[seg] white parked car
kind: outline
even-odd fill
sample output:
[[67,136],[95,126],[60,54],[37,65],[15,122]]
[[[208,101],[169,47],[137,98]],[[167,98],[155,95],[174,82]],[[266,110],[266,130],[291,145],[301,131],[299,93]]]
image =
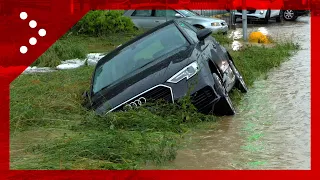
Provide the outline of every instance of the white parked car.
[[[269,19],[276,19],[277,22],[280,22],[280,16],[282,15],[284,20],[289,21],[293,21],[297,19],[298,17],[308,13],[308,11],[304,10],[282,10],[284,11],[278,10],[247,10],[247,16],[248,20],[255,20],[264,21],[264,23],[268,23]],[[242,18],[242,10],[236,10],[235,15],[235,20],[238,18]]]
[[[248,20],[253,20],[264,21],[264,23],[268,23],[269,19],[276,19],[277,22],[280,22],[280,10],[247,10],[247,16]],[[242,10],[236,10],[235,15],[235,21],[238,18],[242,18]]]

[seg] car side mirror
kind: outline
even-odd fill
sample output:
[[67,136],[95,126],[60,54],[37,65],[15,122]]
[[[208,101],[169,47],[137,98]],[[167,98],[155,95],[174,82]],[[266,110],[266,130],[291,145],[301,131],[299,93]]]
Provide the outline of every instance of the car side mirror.
[[184,17],[180,14],[178,13],[177,13],[176,12],[175,17],[180,18]]
[[197,38],[200,40],[198,41],[202,41],[212,34],[212,30],[208,29],[209,28],[205,28],[200,30],[197,32]]

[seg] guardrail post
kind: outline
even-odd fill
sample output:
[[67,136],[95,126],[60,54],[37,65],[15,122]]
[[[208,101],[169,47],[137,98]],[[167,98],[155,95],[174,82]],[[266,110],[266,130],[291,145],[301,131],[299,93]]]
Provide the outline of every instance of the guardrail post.
[[243,9],[242,12],[242,19],[243,35],[243,39],[245,42],[248,41],[247,26],[247,17],[246,4],[246,0],[242,0]]
[[237,29],[236,28],[236,21],[235,14],[235,10],[230,10],[230,28],[233,30]]

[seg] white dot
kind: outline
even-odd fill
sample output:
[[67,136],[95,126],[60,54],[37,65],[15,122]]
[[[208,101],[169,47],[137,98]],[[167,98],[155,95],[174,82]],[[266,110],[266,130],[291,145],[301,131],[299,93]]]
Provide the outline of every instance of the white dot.
[[20,48],[20,52],[23,54],[25,54],[28,50],[29,49],[25,46],[21,46]]
[[41,37],[45,36],[46,34],[46,30],[44,29],[40,29],[38,33]]
[[29,23],[29,25],[31,28],[35,28],[37,26],[37,22],[35,20],[31,20]]
[[27,19],[28,15],[26,12],[21,12],[20,14],[20,18],[23,20]]
[[37,39],[33,37],[29,39],[29,42],[31,45],[35,45],[37,43]]

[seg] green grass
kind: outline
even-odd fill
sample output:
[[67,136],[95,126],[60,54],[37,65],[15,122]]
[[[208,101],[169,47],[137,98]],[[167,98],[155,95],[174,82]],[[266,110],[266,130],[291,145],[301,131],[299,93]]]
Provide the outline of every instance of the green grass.
[[[11,169],[139,169],[146,163],[162,164],[174,159],[184,134],[193,129],[211,126],[218,118],[197,113],[193,107],[188,105],[188,99],[184,99],[181,106],[163,103],[156,104],[153,109],[149,110],[142,108],[136,111],[111,113],[104,118],[96,116],[91,112],[87,112],[81,105],[82,101],[81,95],[89,86],[93,67],[83,67],[78,69],[42,74],[35,74],[21,75],[11,85],[11,109],[10,113],[11,119],[10,123],[11,135]],[[270,69],[278,66],[291,55],[292,50],[296,50],[297,46],[292,43],[282,43],[269,48],[255,46],[249,47],[242,51],[236,52],[231,52],[236,65],[249,86],[257,79],[263,77]],[[72,36],[62,38],[58,43],[66,41],[80,45],[89,51],[95,50],[99,52],[110,51],[116,46],[131,38],[131,36],[114,36],[104,37],[100,39],[82,36],[80,37]],[[234,91],[231,96],[236,103],[241,99],[241,95],[238,91]],[[203,125],[205,121],[208,125]]]
[[222,45],[223,45],[227,46],[232,44],[232,39],[228,38],[228,36],[226,35],[221,34],[223,33],[215,33],[211,35],[221,44]]

